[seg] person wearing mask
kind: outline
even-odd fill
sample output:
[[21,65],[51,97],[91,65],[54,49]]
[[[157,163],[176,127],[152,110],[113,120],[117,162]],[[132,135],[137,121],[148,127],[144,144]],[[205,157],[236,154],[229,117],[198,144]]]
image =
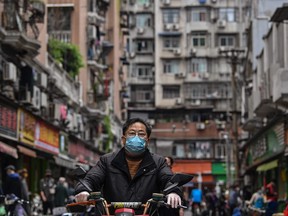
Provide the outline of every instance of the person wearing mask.
[[[83,180],[93,191],[102,191],[104,197],[108,203],[113,202],[140,202],[145,203],[151,198],[153,193],[159,193],[170,184],[169,180],[173,175],[172,171],[167,165],[164,157],[150,152],[148,148],[150,135],[151,135],[152,127],[141,118],[134,118],[132,119],[128,119],[124,124],[122,130],[122,136],[121,140],[123,147],[119,151],[106,154],[100,157],[100,159],[96,165],[88,172]],[[167,195],[167,201],[171,206],[173,208],[177,208],[181,203],[181,189],[177,187]],[[85,187],[82,184],[78,183],[75,189],[76,196],[75,197],[77,202],[87,200],[89,193]],[[135,210],[136,214],[141,214],[142,210]]]
[[51,214],[52,214],[54,205],[54,201],[55,189],[56,186],[53,178],[52,177],[52,173],[50,169],[46,169],[45,173],[45,177],[40,180],[40,194],[43,206],[43,214],[46,215],[48,211],[49,209]]

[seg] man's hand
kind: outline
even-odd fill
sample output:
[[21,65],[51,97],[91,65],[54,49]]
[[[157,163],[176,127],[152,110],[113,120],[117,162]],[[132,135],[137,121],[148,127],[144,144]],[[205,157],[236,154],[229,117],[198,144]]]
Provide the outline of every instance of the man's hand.
[[75,198],[76,202],[80,202],[87,201],[87,196],[88,198],[89,194],[87,191],[82,191],[84,192],[81,192],[76,195],[75,194]]
[[175,193],[171,193],[167,195],[167,203],[171,205],[172,208],[177,208],[179,204],[180,206],[181,204],[181,199],[179,195]]

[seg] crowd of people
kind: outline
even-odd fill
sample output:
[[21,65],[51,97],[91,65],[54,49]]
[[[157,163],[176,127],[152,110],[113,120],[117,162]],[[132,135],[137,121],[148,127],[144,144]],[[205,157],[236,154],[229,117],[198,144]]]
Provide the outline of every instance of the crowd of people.
[[[52,177],[52,173],[50,169],[46,169],[44,178],[40,179],[40,194],[42,206],[41,213],[45,214],[53,214],[53,209],[56,207],[62,207],[66,205],[69,200],[73,199],[74,193],[74,189],[68,183],[64,177],[60,177],[56,183],[55,179]],[[29,190],[27,182],[28,172],[26,168],[21,169],[17,171],[15,165],[9,165],[5,168],[6,172],[6,178],[2,185],[0,189],[0,194],[4,195],[8,195],[13,194],[20,199],[30,202],[24,202],[23,206],[28,216],[33,214],[31,207],[32,202],[32,195]]]

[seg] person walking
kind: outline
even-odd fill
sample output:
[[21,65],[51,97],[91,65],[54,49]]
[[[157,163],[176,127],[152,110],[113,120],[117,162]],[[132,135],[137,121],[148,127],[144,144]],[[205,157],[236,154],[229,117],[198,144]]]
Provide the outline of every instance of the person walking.
[[271,216],[275,213],[276,213],[278,205],[277,201],[278,197],[278,195],[275,182],[277,181],[273,180],[271,182],[267,184],[265,188],[266,198],[267,205],[265,213],[266,216]]
[[56,187],[54,179],[52,177],[52,173],[50,169],[46,169],[45,173],[45,177],[40,180],[40,194],[43,206],[43,214],[46,215],[49,209],[52,215],[54,204],[55,186]]
[[66,179],[64,177],[60,177],[57,185],[55,189],[55,196],[54,203],[55,207],[61,207],[65,206],[66,203],[69,197],[68,190],[69,189],[65,187]]

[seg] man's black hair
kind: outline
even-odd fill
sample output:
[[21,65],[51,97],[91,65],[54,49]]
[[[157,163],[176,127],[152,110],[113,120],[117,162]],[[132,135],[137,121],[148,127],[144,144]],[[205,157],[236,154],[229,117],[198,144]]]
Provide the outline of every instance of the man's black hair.
[[130,118],[132,119],[128,119],[123,125],[122,130],[122,132],[124,136],[127,130],[128,130],[129,126],[137,122],[139,122],[145,125],[146,129],[146,131],[148,138],[150,137],[152,129],[150,125],[151,124],[149,124],[144,120],[140,118]]

